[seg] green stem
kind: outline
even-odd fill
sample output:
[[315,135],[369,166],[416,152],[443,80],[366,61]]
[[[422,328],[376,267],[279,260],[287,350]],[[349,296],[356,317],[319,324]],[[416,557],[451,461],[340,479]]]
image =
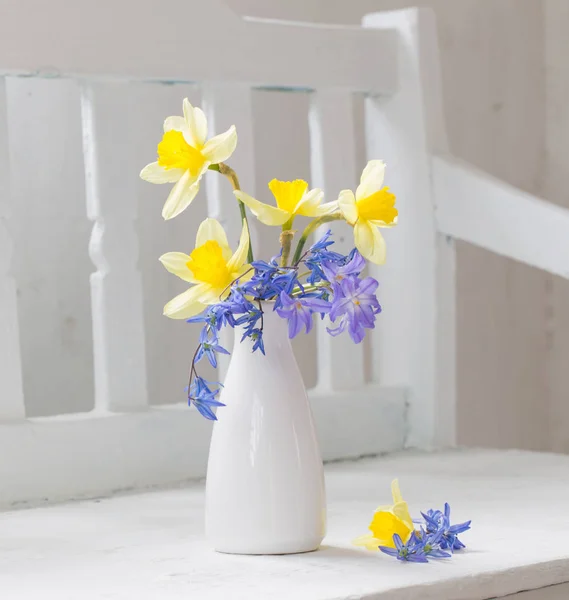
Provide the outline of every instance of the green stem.
[[292,243],[293,238],[295,232],[291,230],[284,230],[284,226],[283,230],[280,236],[280,240],[282,248],[281,265],[282,267],[286,267],[288,265],[288,261],[290,254]]
[[344,217],[339,213],[333,213],[335,214],[328,215],[318,218],[313,221],[306,227],[301,236],[297,245],[295,253],[293,257],[292,263],[293,267],[297,265],[301,258],[303,249],[308,237],[320,226],[325,223],[337,220],[340,220]]
[[[240,190],[240,184],[236,172],[230,167],[224,163],[219,163],[214,165],[210,165],[209,169],[218,172],[229,180],[234,190]],[[237,199],[242,220],[246,222],[249,235],[249,244],[247,260],[249,264],[254,260],[250,232],[248,224],[248,220],[244,203]]]
[[291,294],[293,297],[299,293],[303,294],[307,292],[310,292],[318,290],[318,289],[327,288],[328,286],[324,284],[318,285],[320,284],[316,284],[308,286],[303,286],[303,291],[299,288],[293,290],[292,294]]
[[282,225],[282,232],[292,230],[294,219],[294,215],[292,215],[288,221]]

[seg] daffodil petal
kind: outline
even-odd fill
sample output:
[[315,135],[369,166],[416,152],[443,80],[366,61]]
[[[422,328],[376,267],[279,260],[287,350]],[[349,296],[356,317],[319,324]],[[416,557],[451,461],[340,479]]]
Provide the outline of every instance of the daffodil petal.
[[147,182],[158,184],[167,183],[174,183],[180,180],[185,171],[182,169],[166,169],[157,163],[156,161],[145,166],[140,173],[140,177]]
[[189,144],[196,148],[200,148],[204,145],[207,134],[207,120],[202,110],[197,107],[193,107],[187,98],[184,98],[183,105],[184,118],[189,139],[187,139]]
[[237,249],[228,262],[227,267],[230,272],[236,271],[244,265],[246,261],[249,248],[249,233],[246,220],[243,220],[242,229],[239,244]]
[[393,222],[389,223],[379,220],[369,220],[369,223],[376,226],[376,227],[387,228],[391,228],[395,227],[398,223],[398,217],[396,216],[393,221]]
[[170,116],[165,119],[163,127],[165,133],[173,130],[183,132],[188,130],[188,126],[184,117],[178,116]]
[[231,250],[229,246],[225,230],[221,224],[214,218],[206,218],[199,226],[196,236],[196,249],[210,240],[217,242],[221,248],[223,257],[227,261],[231,256]]
[[202,150],[202,153],[211,164],[218,164],[228,159],[235,150],[237,142],[237,135],[235,126],[233,124],[227,131],[208,140],[205,144]]
[[400,489],[398,479],[394,479],[391,484],[391,489],[393,501],[394,505],[400,502],[403,502],[403,498]]
[[164,205],[162,213],[163,219],[168,220],[174,218],[186,209],[198,193],[199,189],[199,180],[192,179],[189,171],[186,171],[180,179],[172,189]]
[[258,218],[258,220],[267,225],[276,226],[282,225],[290,218],[291,214],[288,212],[278,208],[263,203],[243,192],[237,189],[234,193],[238,200],[239,200],[249,207],[254,216]]
[[357,221],[358,217],[358,213],[357,206],[354,194],[351,190],[342,190],[339,195],[338,201],[338,206],[344,218],[349,224],[353,225]]
[[380,160],[370,160],[362,172],[359,186],[357,187],[355,196],[357,200],[368,197],[382,188],[385,174],[385,163]]
[[317,188],[307,191],[298,203],[294,210],[294,213],[302,216],[315,217],[323,198],[323,191]]
[[197,281],[188,267],[187,264],[190,259],[189,255],[179,252],[170,252],[163,255],[159,258],[160,261],[167,270],[181,279],[187,282],[193,283],[197,283]]
[[376,264],[382,264],[385,262],[386,252],[385,240],[377,228],[371,225],[366,221],[358,220],[354,227],[354,238],[356,247],[363,257]]
[[206,283],[203,291],[200,296],[200,301],[205,305],[209,305],[217,303],[221,301],[224,294],[228,295],[230,292],[229,286],[219,288],[215,288]]
[[336,212],[339,210],[339,201],[332,201],[334,202],[324,203],[317,207],[313,216],[318,217],[327,216]]
[[373,535],[369,534],[360,536],[352,541],[352,544],[356,546],[360,546],[364,547],[369,550],[374,551],[379,551],[379,545],[383,545],[382,544],[381,540],[377,540]]
[[254,271],[249,264],[246,263],[232,273],[234,279],[239,279],[241,283],[249,281],[254,275]]
[[206,304],[202,300],[204,294],[210,286],[206,284],[200,284],[191,287],[183,293],[178,295],[165,305],[164,310],[164,315],[173,319],[186,319],[196,315],[204,309]]
[[403,521],[411,529],[413,529],[413,522],[409,512],[408,506],[407,502],[401,500],[393,505],[392,510],[393,514]]

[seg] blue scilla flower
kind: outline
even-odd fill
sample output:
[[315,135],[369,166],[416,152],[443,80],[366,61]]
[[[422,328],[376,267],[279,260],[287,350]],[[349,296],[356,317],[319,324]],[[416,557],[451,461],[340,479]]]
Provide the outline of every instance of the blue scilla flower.
[[242,343],[248,336],[253,342],[252,351],[260,350],[263,355],[265,355],[265,351],[263,337],[263,333],[262,329],[258,328],[254,328],[249,331],[245,331],[241,339]]
[[313,253],[321,251],[325,251],[330,245],[334,244],[334,241],[330,239],[332,235],[332,230],[328,229],[324,235],[315,243],[309,248],[309,253]]
[[307,254],[307,258],[316,259],[320,261],[324,260],[335,261],[340,261],[346,258],[341,254],[327,249],[335,243],[331,238],[332,234],[331,230],[328,230],[323,237],[310,247]]
[[424,563],[428,562],[427,556],[425,555],[423,545],[419,537],[414,532],[405,545],[400,537],[396,532],[393,536],[394,548],[379,545],[379,550],[384,553],[397,558],[398,560],[412,562],[420,562]]
[[252,278],[247,282],[243,284],[242,288],[244,293],[258,300],[264,301],[278,298],[280,292],[284,290],[290,293],[298,283],[296,269],[288,267],[280,267],[259,261],[257,261],[258,268]]
[[302,291],[303,287],[298,280],[297,273],[295,269],[287,269],[279,274],[273,279],[272,284],[274,287],[274,291],[279,293],[275,294],[279,296],[281,291],[284,291],[288,294],[292,293],[295,286],[299,286]]
[[324,236],[309,248],[303,261],[305,265],[310,271],[307,281],[312,285],[321,281],[327,281],[326,277],[322,268],[322,263],[325,261],[329,263],[341,263],[347,258],[343,255],[329,250],[328,249],[334,242],[330,239],[332,234],[331,230],[328,230]]
[[339,283],[349,275],[359,275],[365,267],[366,261],[356,249],[353,249],[349,256],[343,261],[322,260],[322,270],[327,280],[331,283]]
[[226,301],[233,316],[233,327],[242,323],[243,321],[242,316],[247,315],[253,310],[255,310],[255,306],[245,295],[247,291],[240,288],[232,291],[227,301]]
[[449,503],[445,503],[444,512],[437,510],[430,510],[425,513],[421,513],[425,520],[427,533],[432,534],[440,532],[440,548],[444,550],[448,549],[451,551],[463,549],[466,546],[458,539],[458,535],[470,529],[471,520],[459,524],[453,525],[450,524],[450,513],[451,511]]
[[434,533],[438,531],[443,524],[444,518],[443,512],[439,510],[430,509],[426,512],[420,512],[425,522],[426,528],[426,533]]
[[196,376],[190,386],[188,397],[188,404],[195,406],[202,416],[210,420],[218,420],[213,410],[214,407],[221,407],[226,405],[216,400],[221,388],[212,390],[210,386],[215,385],[221,385],[208,382],[200,376]]
[[249,336],[253,341],[253,349],[252,347],[253,352],[259,349],[263,355],[265,355],[265,351],[263,337],[263,331],[258,328],[252,330]]
[[[243,322],[243,330],[242,341],[247,337],[252,338],[255,343],[260,335],[262,336],[262,317],[263,313],[260,309],[259,311],[252,311],[246,315],[247,319]],[[262,342],[253,344],[253,352],[261,348],[264,355],[264,346]]]
[[235,325],[242,325],[247,324],[247,326],[253,328],[256,324],[258,320],[262,317],[262,310],[257,306],[251,303],[247,311],[240,315],[235,321]]
[[211,330],[207,324],[202,330],[200,334],[200,343],[194,359],[194,364],[198,363],[205,355],[212,366],[212,367],[217,368],[217,353],[229,355],[228,351],[218,343],[217,332],[215,329]]
[[274,257],[269,261],[261,261],[263,260],[254,261],[251,265],[255,270],[253,278],[260,282],[267,283],[274,274],[278,272],[279,266],[279,261],[280,255]]
[[229,304],[225,302],[221,302],[210,306],[205,312],[204,312],[199,315],[187,319],[187,323],[203,323],[209,325],[211,330],[219,331],[226,325],[232,326],[233,319]]
[[444,530],[442,527],[437,531],[432,533],[428,533],[422,527],[420,533],[415,534],[421,541],[424,554],[430,558],[447,558],[451,557],[451,553],[443,551],[440,546],[444,534]]
[[328,332],[333,336],[338,335],[347,329],[350,336],[355,343],[360,343],[365,335],[365,329],[375,328],[376,315],[382,310],[375,294],[378,284],[377,280],[370,277],[360,279],[354,275],[348,275],[333,285],[333,299],[329,315],[332,322],[340,321],[336,328],[328,328]]
[[280,305],[276,307],[276,312],[283,318],[288,319],[288,334],[291,339],[295,337],[301,331],[304,325],[307,334],[311,329],[313,324],[312,313],[327,313],[331,306],[329,302],[317,297],[292,297],[283,291],[280,295]]

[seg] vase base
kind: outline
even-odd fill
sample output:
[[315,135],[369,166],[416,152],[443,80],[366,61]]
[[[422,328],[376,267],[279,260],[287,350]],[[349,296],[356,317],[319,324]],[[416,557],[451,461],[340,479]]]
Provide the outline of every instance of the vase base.
[[224,554],[249,555],[280,555],[297,554],[313,552],[319,549],[322,539],[317,539],[309,542],[299,543],[294,543],[290,542],[286,543],[258,544],[245,545],[241,544],[220,544],[213,546],[216,552]]

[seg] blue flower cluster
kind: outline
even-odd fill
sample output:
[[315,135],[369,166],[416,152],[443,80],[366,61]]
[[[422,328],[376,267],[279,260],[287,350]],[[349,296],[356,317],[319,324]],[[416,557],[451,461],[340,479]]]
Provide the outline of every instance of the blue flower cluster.
[[276,309],[279,315],[289,320],[289,337],[295,337],[305,326],[305,331],[309,332],[312,326],[312,313],[319,313],[322,317],[327,314],[336,327],[326,329],[330,334],[335,336],[347,330],[354,343],[360,343],[365,335],[365,329],[374,328],[376,316],[382,310],[375,294],[379,283],[371,277],[359,278],[365,266],[365,260],[355,248],[346,256],[328,249],[333,243],[330,230],[306,252],[301,261],[308,269],[306,285],[296,282],[303,293],[293,295],[281,293]]
[[420,530],[413,532],[405,544],[397,533],[393,535],[394,548],[383,546],[378,546],[381,551],[402,561],[415,562],[428,562],[428,558],[449,558],[454,551],[464,549],[465,545],[458,539],[458,535],[470,529],[471,521],[454,525],[450,525],[450,504],[445,503],[444,512],[439,510],[430,510],[425,513],[421,513],[424,520],[421,524]]
[[218,333],[225,326],[242,328],[242,343],[247,337],[253,341],[253,351],[260,350],[264,355],[263,330],[263,302],[271,301],[275,311],[288,322],[288,334],[292,339],[303,329],[308,333],[313,325],[313,315],[328,316],[335,327],[326,329],[333,337],[347,330],[353,341],[358,344],[364,339],[366,329],[374,328],[376,316],[382,310],[375,294],[379,283],[371,277],[360,277],[366,263],[364,258],[354,248],[347,256],[330,250],[330,246],[334,243],[329,230],[322,238],[308,249],[296,264],[282,267],[280,254],[267,261],[256,261],[251,264],[251,270],[233,283],[227,298],[211,306],[202,314],[187,321],[192,323],[199,322],[203,324],[199,345],[192,362],[190,377],[188,400],[208,419],[217,419],[210,407],[221,405],[215,398],[219,391],[198,376],[195,365],[205,356],[213,367],[217,366],[217,353],[229,354],[219,343]]
[[444,550],[448,549],[451,551],[464,549],[465,545],[458,539],[458,535],[469,529],[471,521],[466,522],[454,525],[450,525],[450,507],[448,503],[445,503],[444,512],[437,510],[430,510],[426,513],[421,513],[426,523],[426,530],[428,534],[441,533],[440,542],[440,547]]

